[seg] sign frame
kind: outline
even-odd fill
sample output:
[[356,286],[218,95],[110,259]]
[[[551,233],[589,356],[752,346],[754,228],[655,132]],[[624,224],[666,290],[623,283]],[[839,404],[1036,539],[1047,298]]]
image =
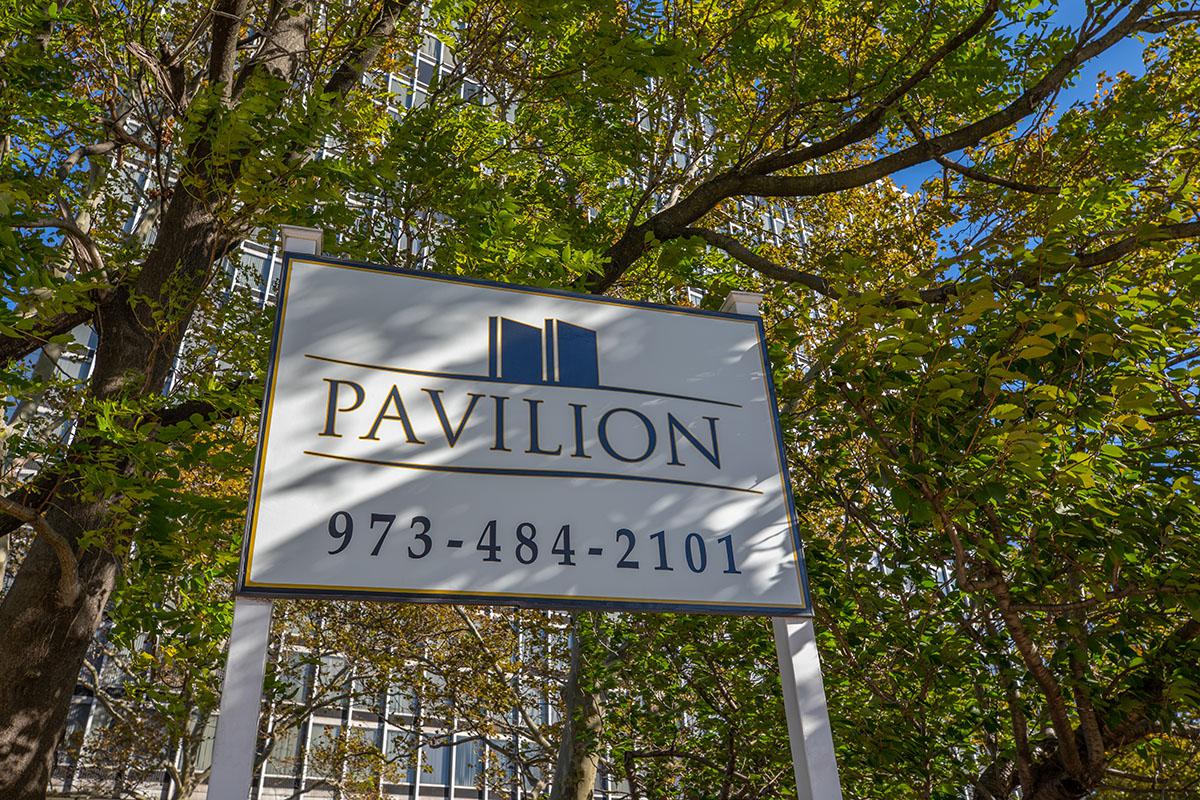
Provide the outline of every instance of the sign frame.
[[[594,609],[608,611],[692,613],[784,617],[811,617],[813,613],[807,571],[784,445],[777,401],[762,318],[756,315],[682,307],[492,281],[484,279],[391,267],[291,251],[283,253],[276,297],[276,306],[243,541],[235,594],[250,597],[341,599],[508,606],[565,610]],[[777,460],[787,514],[791,548],[803,604],[799,606],[716,603],[693,601],[669,601],[582,597],[554,595],[419,591],[346,587],[257,584],[248,582],[262,482],[261,477],[278,373],[279,346],[285,317],[293,261],[302,261],[330,267],[460,284],[587,302],[714,318],[732,319],[754,325],[776,449]]]

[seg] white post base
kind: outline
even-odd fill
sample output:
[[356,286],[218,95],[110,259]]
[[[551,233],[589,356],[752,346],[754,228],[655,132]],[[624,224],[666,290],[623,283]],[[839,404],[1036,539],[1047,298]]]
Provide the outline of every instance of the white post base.
[[799,800],[841,800],[842,796],[812,618],[772,618],[798,796]]
[[207,800],[247,800],[251,787],[256,750],[259,712],[265,675],[272,607],[272,600],[237,596],[235,601],[230,641],[214,745],[212,770],[207,792]]

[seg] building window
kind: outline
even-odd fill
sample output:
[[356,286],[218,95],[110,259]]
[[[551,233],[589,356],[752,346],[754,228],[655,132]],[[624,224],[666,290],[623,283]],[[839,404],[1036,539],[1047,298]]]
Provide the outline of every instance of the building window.
[[390,730],[385,735],[383,779],[385,783],[398,783],[402,781],[411,784],[415,782],[415,770],[411,736],[408,730]]
[[417,79],[418,83],[427,86],[433,82],[433,78],[436,70],[434,64],[423,59],[419,59],[417,63]]
[[289,690],[288,699],[301,703],[307,702],[309,698],[309,687],[313,669],[312,664],[306,662],[306,656],[300,653],[292,652],[285,656],[285,664],[281,666],[280,677]]
[[[87,699],[77,698],[72,703],[69,709],[65,730],[64,738],[77,748],[82,740],[87,726],[87,719],[92,705]],[[99,707],[99,701],[96,706]]]
[[422,45],[420,51],[422,55],[426,55],[435,60],[440,60],[442,52],[442,43],[438,38],[432,35],[426,34],[423,39]]
[[388,689],[386,701],[386,713],[387,717],[402,716],[410,716],[414,713],[415,701],[412,689],[394,685]]
[[353,774],[361,774],[370,766],[376,763],[382,744],[382,731],[377,727],[351,726],[348,731],[348,740],[346,749],[347,761]]
[[274,744],[264,765],[263,771],[265,775],[276,776],[296,777],[298,772],[300,748],[299,728],[293,727],[287,730],[274,730]]
[[323,656],[320,661],[317,679],[317,687],[325,694],[335,693],[346,685],[348,673],[346,660],[338,656]]
[[217,722],[217,715],[212,715],[208,719],[200,746],[197,750],[193,768],[195,772],[202,772],[212,765],[213,752]]
[[516,765],[508,755],[496,749],[491,749],[491,753],[500,772],[503,777],[504,785],[510,788],[516,786],[518,782]]
[[337,756],[338,742],[341,735],[342,726],[338,724],[326,723],[312,723],[308,747],[309,772],[312,776],[328,778],[335,777],[336,771],[334,767],[340,760]]
[[483,757],[484,751],[481,740],[472,740],[456,743],[455,750],[454,782],[456,786],[475,786],[483,770]]
[[445,785],[449,782],[450,748],[444,745],[436,747],[423,746],[421,750],[421,757],[422,769],[421,780],[422,784]]
[[107,707],[97,699],[94,703],[91,723],[89,731],[94,732],[105,730],[112,725],[113,718]]

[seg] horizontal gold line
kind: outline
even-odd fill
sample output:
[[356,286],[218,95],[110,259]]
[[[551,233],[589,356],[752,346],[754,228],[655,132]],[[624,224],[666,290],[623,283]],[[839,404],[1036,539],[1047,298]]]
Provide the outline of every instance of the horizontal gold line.
[[575,471],[488,467],[471,467],[447,465],[434,465],[353,457],[314,451],[304,450],[304,454],[314,456],[370,465],[438,472],[519,477],[571,478],[597,480],[612,480],[679,485],[761,495],[764,493],[759,490],[699,482],[649,476],[645,477],[612,473],[594,473]]

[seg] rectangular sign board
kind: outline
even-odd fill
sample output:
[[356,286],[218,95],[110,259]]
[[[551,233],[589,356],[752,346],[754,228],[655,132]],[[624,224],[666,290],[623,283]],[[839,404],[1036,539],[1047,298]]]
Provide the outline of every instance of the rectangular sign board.
[[239,587],[246,594],[373,597],[423,601],[787,616],[811,612],[760,319],[756,317],[659,306],[292,255],[285,259]]

